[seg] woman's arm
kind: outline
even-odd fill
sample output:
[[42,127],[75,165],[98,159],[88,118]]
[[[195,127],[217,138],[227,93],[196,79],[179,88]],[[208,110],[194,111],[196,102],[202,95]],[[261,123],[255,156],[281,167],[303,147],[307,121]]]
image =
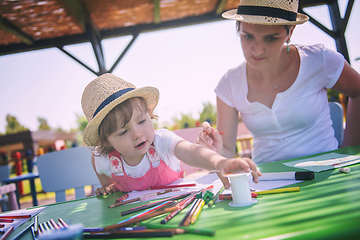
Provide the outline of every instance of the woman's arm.
[[348,96],[349,98],[347,110],[346,121],[346,127],[344,133],[344,140],[342,146],[343,147],[358,145],[360,144],[360,83],[360,74],[354,69],[346,62],[345,63],[344,68],[337,82],[332,89]]
[[219,98],[217,96],[217,127],[218,131],[225,133],[222,135],[224,156],[230,158],[234,157],[234,156],[236,149],[237,131],[239,118],[239,114],[237,110],[236,109],[229,106],[225,103]]
[[104,174],[98,174],[96,170],[95,160],[95,156],[93,155],[92,154],[91,161],[92,165],[97,176],[102,186],[101,188],[97,188],[95,191],[95,193],[97,196],[102,195],[107,195],[117,191],[113,182],[110,177]]

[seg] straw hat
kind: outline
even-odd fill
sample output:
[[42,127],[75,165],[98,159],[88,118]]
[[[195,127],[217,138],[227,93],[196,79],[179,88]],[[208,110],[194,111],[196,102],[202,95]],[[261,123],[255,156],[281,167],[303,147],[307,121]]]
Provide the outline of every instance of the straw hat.
[[84,131],[83,140],[86,145],[93,146],[97,146],[99,137],[98,130],[102,121],[113,108],[128,99],[135,97],[142,97],[147,103],[150,114],[155,108],[159,99],[159,90],[153,87],[145,87],[136,89],[134,85],[116,76],[109,73],[106,73],[90,82],[85,88],[83,93],[81,102],[83,111],[89,123],[88,124]]
[[308,16],[304,14],[298,13],[298,0],[241,0],[238,9],[233,9],[223,13],[222,16],[227,19],[233,19],[239,21],[255,24],[270,25],[293,25],[305,23],[309,18]]

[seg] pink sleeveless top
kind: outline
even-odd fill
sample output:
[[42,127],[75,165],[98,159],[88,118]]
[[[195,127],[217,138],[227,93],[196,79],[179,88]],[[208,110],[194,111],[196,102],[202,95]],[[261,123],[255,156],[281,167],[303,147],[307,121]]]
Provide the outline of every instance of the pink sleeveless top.
[[[123,192],[129,192],[134,190],[138,191],[147,189],[151,187],[157,187],[166,185],[171,183],[178,179],[183,178],[183,169],[178,172],[171,169],[159,156],[156,152],[153,144],[146,153],[148,158],[150,162],[150,169],[146,172],[144,176],[138,177],[134,177],[128,176],[123,169],[120,153],[115,150],[110,153],[109,156],[110,164],[112,173],[111,176],[112,181],[114,182],[117,189]],[[153,167],[158,163],[159,161],[160,163],[157,167]]]

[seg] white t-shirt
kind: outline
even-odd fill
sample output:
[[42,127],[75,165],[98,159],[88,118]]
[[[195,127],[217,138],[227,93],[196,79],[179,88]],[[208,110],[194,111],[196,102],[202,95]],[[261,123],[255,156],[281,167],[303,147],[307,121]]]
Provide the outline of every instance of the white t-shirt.
[[295,81],[291,87],[285,91],[277,94],[271,109],[264,105],[258,102],[254,102],[250,103],[247,98],[248,88],[246,77],[246,63],[228,71],[220,81],[215,91],[218,97],[228,105],[236,109],[240,112],[245,125],[249,130],[253,136],[253,150],[252,157],[255,163],[261,164],[319,153],[336,149],[338,145],[332,125],[326,90],[334,86],[342,72],[345,62],[344,58],[340,53],[327,49],[322,45],[305,46],[295,45],[300,55],[300,67],[298,75]]
[[[154,144],[156,152],[160,157],[172,170],[177,171],[181,171],[179,159],[175,157],[174,151],[176,144],[183,139],[174,133],[166,129],[160,129],[156,131],[156,136],[155,134]],[[125,161],[121,159],[125,173],[129,176],[134,177],[140,177],[144,175],[150,168],[150,162],[145,154],[141,162],[136,166],[131,166],[127,165]],[[95,164],[96,170],[98,174],[104,174],[111,177],[111,169],[110,165],[109,156],[107,155],[105,156],[101,156],[95,157]]]

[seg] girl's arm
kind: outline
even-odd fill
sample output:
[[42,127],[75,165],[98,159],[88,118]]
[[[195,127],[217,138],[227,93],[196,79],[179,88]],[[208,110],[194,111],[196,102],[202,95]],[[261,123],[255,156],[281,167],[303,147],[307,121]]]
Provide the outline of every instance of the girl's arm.
[[95,192],[96,196],[103,195],[107,195],[117,191],[113,182],[110,177],[104,174],[98,174],[96,170],[95,162],[95,158],[94,155],[92,155],[91,160],[92,165],[97,176],[99,180],[102,187],[96,189]]
[[341,147],[344,147],[358,145],[360,144],[360,110],[359,112],[360,106],[360,76],[358,72],[354,69],[346,62],[345,63],[344,68],[337,82],[332,89],[348,96],[349,98],[347,110],[346,121],[346,127],[344,133],[344,139],[343,143]]
[[201,168],[209,170],[218,170],[219,174],[218,175],[222,181],[226,189],[230,187],[229,180],[222,175],[229,173],[243,171],[248,172],[252,171],[253,178],[254,182],[258,182],[258,176],[262,174],[257,171],[256,165],[251,159],[243,158],[242,159],[236,158],[226,158],[222,156],[214,151],[206,147],[197,144],[193,144],[187,141],[183,140],[178,143],[175,147],[175,156],[182,161],[187,164],[192,166]]

